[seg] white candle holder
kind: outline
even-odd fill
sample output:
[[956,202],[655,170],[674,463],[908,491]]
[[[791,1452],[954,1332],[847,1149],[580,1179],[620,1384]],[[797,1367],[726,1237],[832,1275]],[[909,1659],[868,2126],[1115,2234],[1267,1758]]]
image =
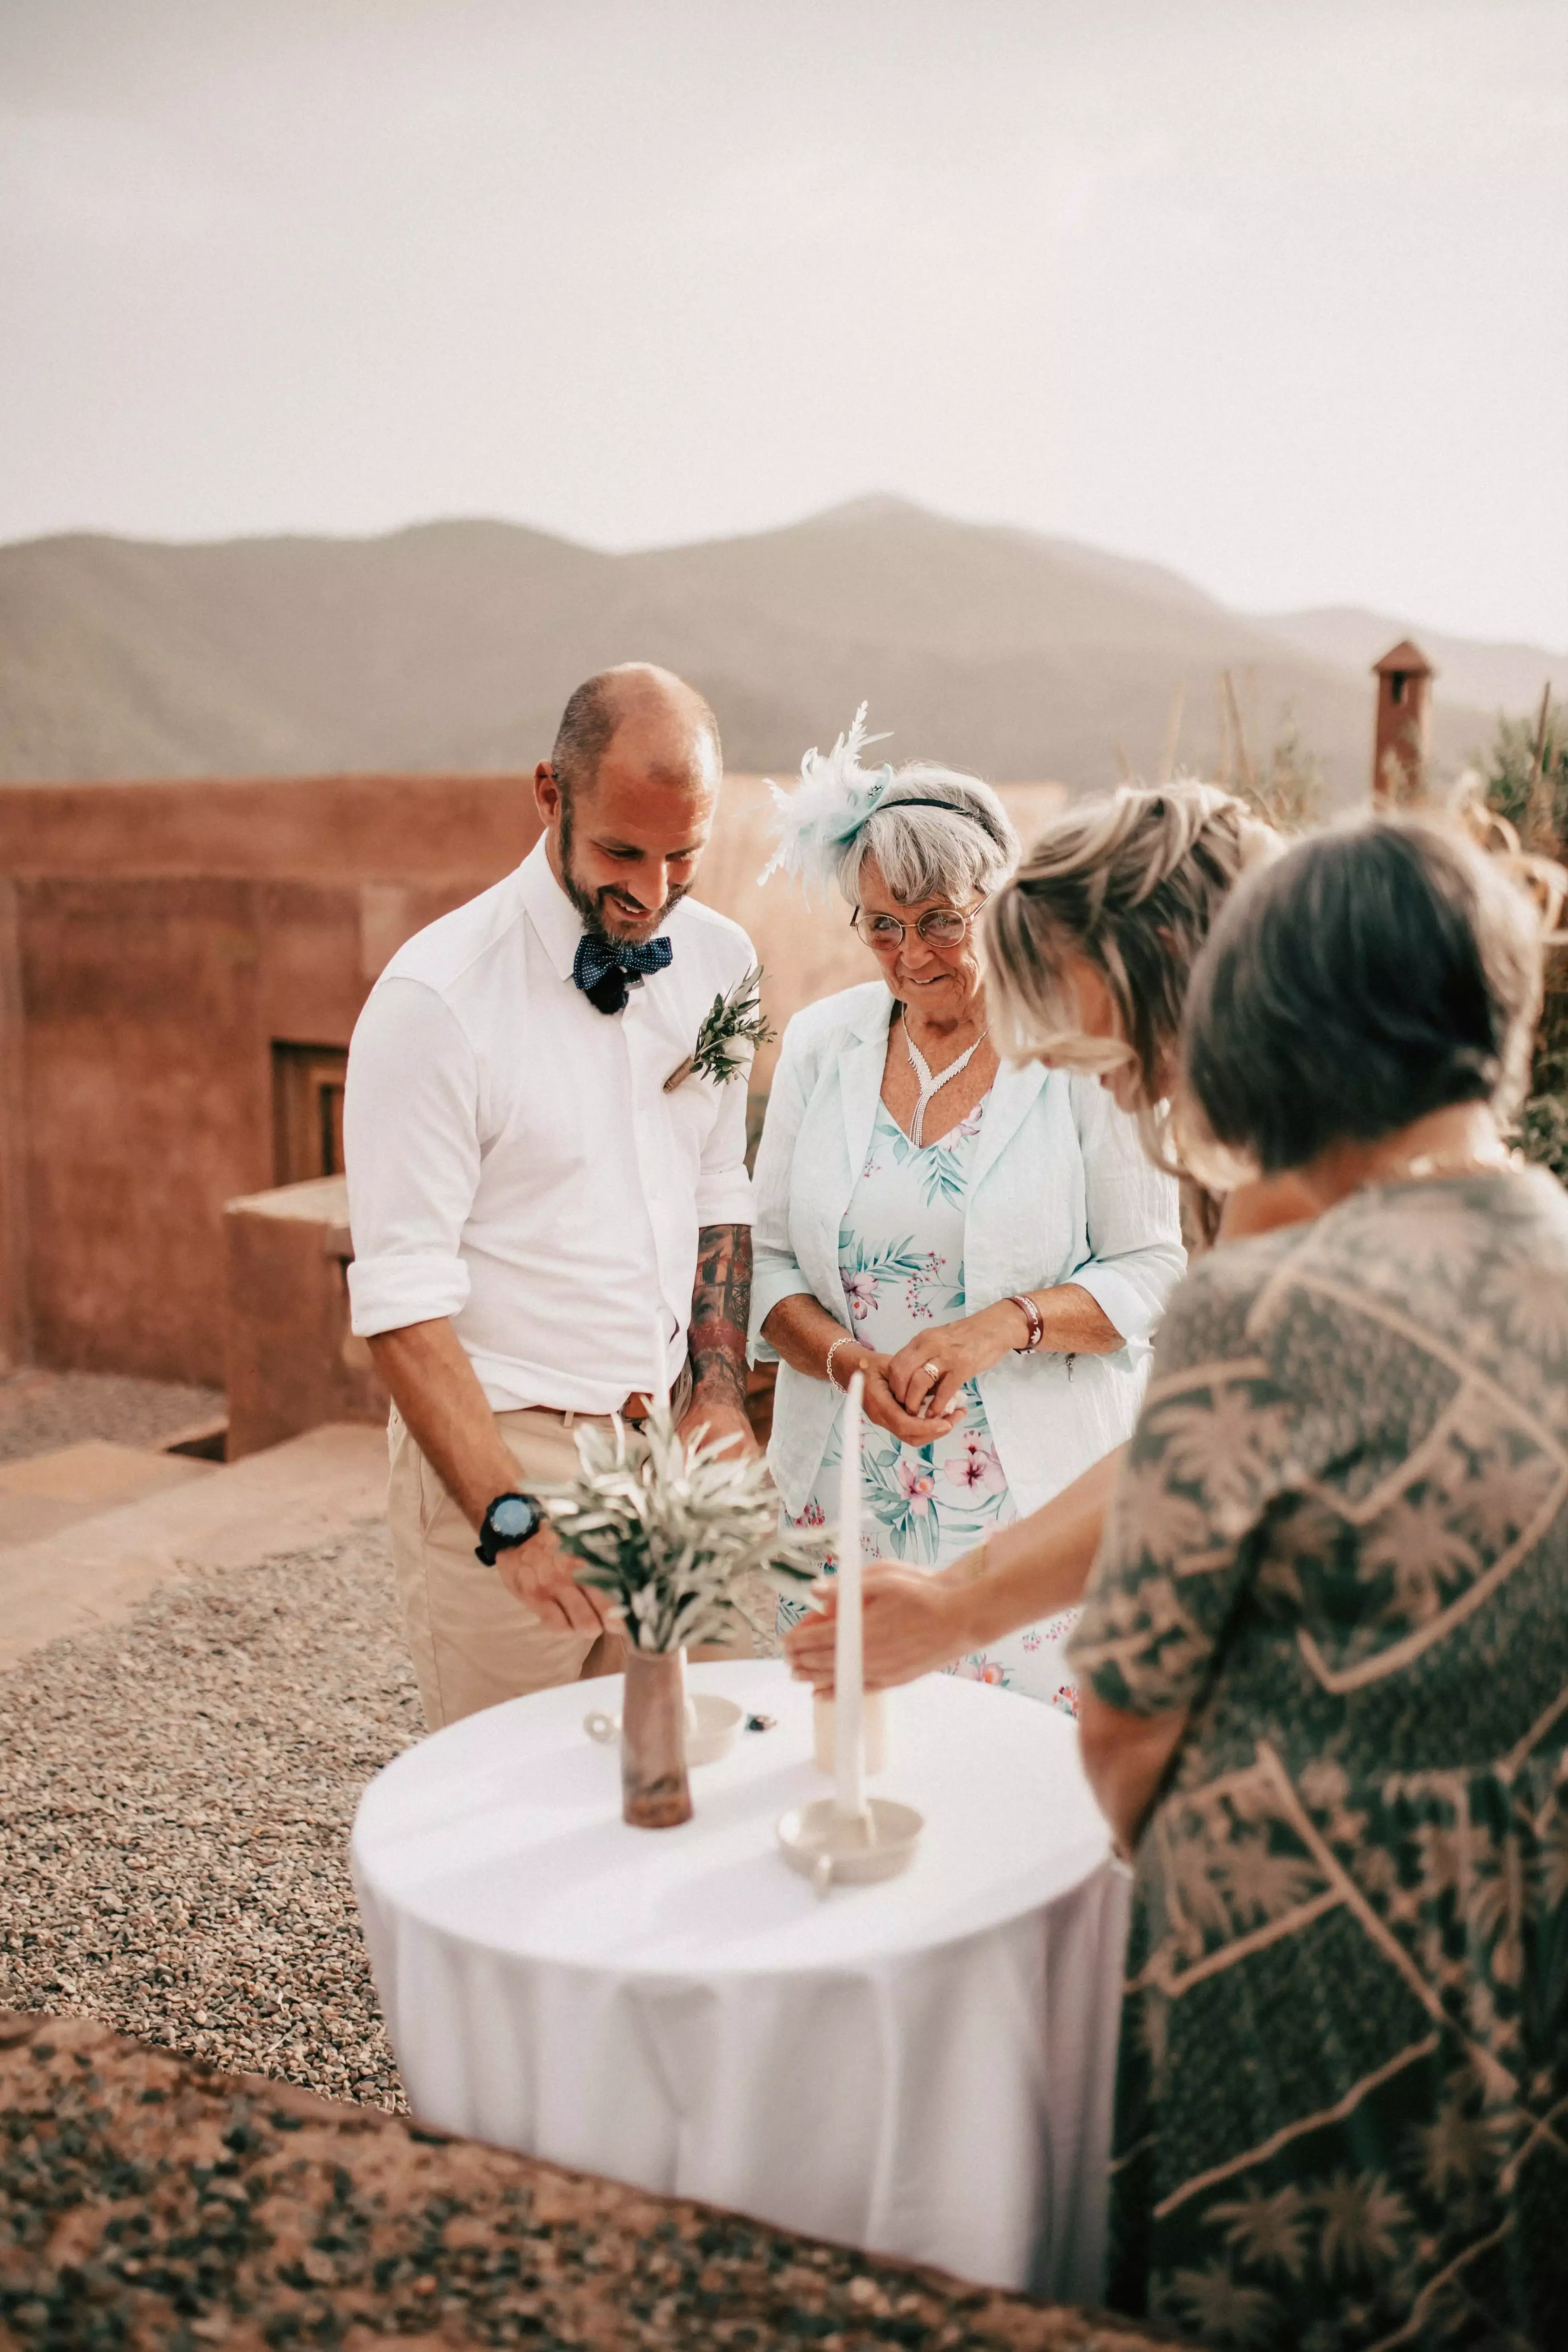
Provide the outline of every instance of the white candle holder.
[[829,1711],[819,1701],[814,1712],[818,1748],[830,1716],[836,1786],[834,1796],[787,1811],[776,1826],[781,1849],[791,1866],[809,1877],[818,1897],[826,1895],[834,1881],[868,1883],[897,1875],[912,1861],[924,1819],[912,1806],[865,1795],[864,1778],[884,1759],[868,1756],[868,1713],[876,1715],[879,1748],[886,1747],[879,1694],[866,1693],[863,1675],[861,1517],[861,1423],[864,1381],[858,1371],[851,1377],[843,1409],[837,1557],[834,1702]]
[[834,1882],[864,1884],[889,1878],[907,1869],[913,1859],[924,1824],[923,1816],[912,1806],[888,1799],[871,1798],[858,1817],[840,1813],[835,1799],[821,1799],[786,1811],[776,1825],[781,1851],[792,1867],[809,1878],[818,1897],[826,1896]]
[[[732,1749],[745,1711],[736,1703],[716,1694],[701,1693],[687,1697],[685,1707],[685,1753],[689,1768],[721,1759]],[[589,1738],[601,1745],[618,1745],[622,1736],[622,1715],[592,1710],[584,1719],[584,1729]]]

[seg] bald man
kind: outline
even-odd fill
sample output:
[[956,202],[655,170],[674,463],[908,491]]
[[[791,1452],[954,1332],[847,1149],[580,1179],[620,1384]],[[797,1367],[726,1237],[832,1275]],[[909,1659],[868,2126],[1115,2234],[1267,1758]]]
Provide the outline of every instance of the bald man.
[[620,1668],[624,1652],[597,1597],[577,1586],[532,1490],[576,1470],[575,1427],[594,1416],[645,1417],[654,1384],[668,1385],[680,1426],[752,1445],[745,1412],[744,1354],[752,1263],[743,1086],[692,1077],[668,1094],[663,1084],[691,1051],[704,1014],[753,964],[752,943],[736,925],[687,898],[715,816],[722,771],[717,723],[701,696],[665,670],[632,664],[591,678],[570,697],[551,758],[533,776],[543,837],[513,875],[413,938],[393,959],[366,1003],[351,1045],[343,1130],[355,1257],[349,1275],[353,1317],[391,1391],[389,1523],[400,1595],[427,1722],[434,1727],[530,1690]]

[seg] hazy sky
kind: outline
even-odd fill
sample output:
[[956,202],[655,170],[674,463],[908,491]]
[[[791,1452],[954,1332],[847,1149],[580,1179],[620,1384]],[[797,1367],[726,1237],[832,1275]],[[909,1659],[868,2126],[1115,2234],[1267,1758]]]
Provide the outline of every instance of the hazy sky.
[[0,0],[0,538],[84,526],[182,538],[290,529],[359,533],[440,514],[500,514],[617,548],[741,531],[878,488],[1164,561],[1243,607],[1363,602],[1458,630],[1568,645],[1568,5],[1533,0]]

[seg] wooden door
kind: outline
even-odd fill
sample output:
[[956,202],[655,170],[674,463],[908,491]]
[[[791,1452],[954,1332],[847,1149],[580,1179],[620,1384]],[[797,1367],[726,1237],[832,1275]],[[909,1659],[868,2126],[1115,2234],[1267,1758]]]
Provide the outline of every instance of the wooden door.
[[345,1048],[274,1041],[272,1050],[275,1159],[275,1181],[282,1185],[343,1172],[342,1113],[347,1053]]

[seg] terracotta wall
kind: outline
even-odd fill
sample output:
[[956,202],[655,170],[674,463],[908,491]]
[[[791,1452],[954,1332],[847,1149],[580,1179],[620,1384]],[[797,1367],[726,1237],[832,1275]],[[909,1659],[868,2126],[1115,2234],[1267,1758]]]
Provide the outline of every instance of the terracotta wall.
[[346,1265],[353,1250],[347,1225],[347,1187],[342,1177],[304,1182],[233,1200],[224,1214],[228,1294],[226,1385],[228,1414],[226,1459],[236,1460],[324,1423],[345,1421],[385,1423],[389,1401],[365,1343],[351,1334]]
[[287,877],[427,885],[497,876],[517,861],[538,834],[530,778],[392,775],[69,785],[0,785],[0,874],[148,877],[225,876],[258,879]]
[[[225,1368],[225,1202],[276,1183],[272,1116],[272,1043],[344,1046],[371,982],[406,936],[510,870],[538,836],[528,779],[396,777],[0,788],[0,1360],[221,1382]],[[837,898],[811,909],[782,881],[757,887],[771,841],[763,781],[731,776],[698,894],[747,925],[766,971],[764,1003],[777,1029],[805,1003],[874,973]],[[1025,836],[1060,795],[1054,786],[1008,788]],[[765,1092],[777,1049],[760,1055],[752,1087]]]
[[405,937],[514,866],[538,834],[529,789],[522,780],[389,778],[251,783],[0,788],[0,1342],[10,1360],[222,1382],[225,1359],[224,1202],[274,1183],[271,1049],[274,1040],[344,1046],[371,982]]

